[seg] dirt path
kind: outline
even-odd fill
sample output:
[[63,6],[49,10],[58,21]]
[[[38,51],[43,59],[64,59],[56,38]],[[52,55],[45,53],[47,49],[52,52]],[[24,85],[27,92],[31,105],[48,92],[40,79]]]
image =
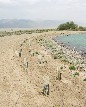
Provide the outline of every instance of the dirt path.
[[[28,107],[39,107],[42,106],[43,104],[47,104],[45,103],[46,100],[45,100],[46,98],[43,97],[43,96],[40,95],[37,90],[37,86],[34,84],[34,82],[37,82],[34,80],[35,79],[37,78],[36,75],[38,76],[39,73],[37,73],[37,74],[33,72],[32,74],[32,71],[30,70],[37,69],[34,67],[35,65],[34,66],[30,65],[30,67],[31,69],[28,70],[28,72],[22,70],[21,66],[20,66],[21,63],[20,61],[23,60],[24,57],[26,57],[24,54],[20,60],[19,57],[18,57],[15,55],[15,49],[18,49],[19,48],[20,43],[22,43],[25,39],[24,36],[22,38],[20,37],[20,38],[18,38],[16,37],[16,40],[15,37],[5,37],[5,38],[2,38],[0,39],[0,43],[1,45],[0,45],[0,65],[1,67],[0,67],[0,107],[27,107],[28,106]],[[30,63],[33,63],[33,61],[34,59],[32,59],[30,58],[31,61],[30,61]],[[34,78],[34,74],[36,78]],[[30,73],[28,74],[28,73]],[[24,53],[25,54],[25,53]],[[27,54],[27,53],[26,53]],[[36,75],[35,75],[36,74]],[[32,75],[33,75],[33,76]],[[32,77],[31,76],[32,76]],[[32,83],[31,83],[32,82]],[[50,104],[49,105],[50,105]]]

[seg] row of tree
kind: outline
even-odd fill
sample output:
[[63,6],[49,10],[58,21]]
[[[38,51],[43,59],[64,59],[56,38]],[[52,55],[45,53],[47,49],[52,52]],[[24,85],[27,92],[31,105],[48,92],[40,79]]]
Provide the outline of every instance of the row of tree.
[[67,22],[63,24],[60,24],[57,29],[60,30],[71,30],[78,31],[78,30],[82,31],[86,31],[86,28],[81,26],[79,26],[72,21],[68,22]]

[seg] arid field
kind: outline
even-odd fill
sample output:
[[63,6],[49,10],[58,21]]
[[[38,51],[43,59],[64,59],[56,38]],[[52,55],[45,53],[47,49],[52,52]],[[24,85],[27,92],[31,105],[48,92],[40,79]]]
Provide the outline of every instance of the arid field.
[[[82,33],[84,32],[74,31],[48,31],[50,32],[36,33],[28,34],[16,35],[0,37],[0,107],[86,107],[86,62],[84,65],[83,63],[84,68],[79,68],[80,66],[82,67],[81,63],[76,64],[72,61],[73,60],[71,56],[71,60],[72,62],[67,62],[67,60],[66,59],[62,60],[63,56],[59,57],[61,51],[59,53],[59,48],[62,49],[58,45],[52,38],[63,33],[65,35],[69,34]],[[43,91],[43,87],[45,83],[44,77],[46,79],[46,77],[50,80],[46,80],[48,82],[49,86],[49,95],[44,95],[42,91]],[[70,66],[72,66],[72,65],[78,68],[75,69],[69,69]],[[58,72],[61,72],[61,79],[59,80],[58,76]],[[86,60],[85,57],[84,60]]]

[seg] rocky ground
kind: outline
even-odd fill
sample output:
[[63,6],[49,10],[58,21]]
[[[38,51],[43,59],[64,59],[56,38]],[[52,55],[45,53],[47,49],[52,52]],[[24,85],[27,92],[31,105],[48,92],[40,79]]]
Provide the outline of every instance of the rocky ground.
[[[77,71],[69,70],[69,64],[62,62],[58,59],[54,59],[52,54],[50,50],[45,47],[46,46],[39,41],[44,38],[49,41],[53,38],[52,37],[58,34],[62,34],[61,33],[56,31],[54,32],[43,33],[35,34],[36,33],[25,35],[17,35],[1,37],[0,40],[0,107],[86,107],[86,81],[82,81],[86,78],[86,73],[83,71]],[[47,77],[50,79],[48,81],[50,88],[48,97],[42,94],[43,86],[45,81],[43,79]],[[58,71],[60,68],[62,75],[62,77],[60,81],[59,82],[58,77]],[[79,75],[75,75],[73,74],[77,72],[79,72]],[[67,33],[76,33],[74,32],[64,32]]]

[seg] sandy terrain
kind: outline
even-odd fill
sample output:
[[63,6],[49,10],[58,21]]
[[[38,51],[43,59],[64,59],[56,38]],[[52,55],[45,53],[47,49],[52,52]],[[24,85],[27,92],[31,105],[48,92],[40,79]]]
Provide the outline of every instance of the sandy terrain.
[[[76,71],[70,71],[68,67],[69,67],[68,64],[63,63],[58,60],[53,59],[52,55],[49,50],[45,49],[45,47],[44,46],[39,44],[38,41],[39,39],[44,37],[48,39],[48,38],[51,39],[52,35],[54,35],[52,36],[62,33],[60,32],[50,32],[46,33],[23,35],[17,35],[1,37],[0,40],[0,107],[86,107],[86,82],[82,80],[86,77],[86,76],[85,72],[80,72],[79,75],[74,77],[73,74]],[[42,93],[42,92],[44,81],[43,77],[45,77],[45,76],[49,77],[50,92],[48,96],[44,96]],[[62,80],[60,81],[56,79],[58,73],[57,70],[59,67],[63,67],[62,74]],[[21,51],[21,57],[18,56],[20,51]],[[27,67],[26,62],[28,62],[28,66]]]

